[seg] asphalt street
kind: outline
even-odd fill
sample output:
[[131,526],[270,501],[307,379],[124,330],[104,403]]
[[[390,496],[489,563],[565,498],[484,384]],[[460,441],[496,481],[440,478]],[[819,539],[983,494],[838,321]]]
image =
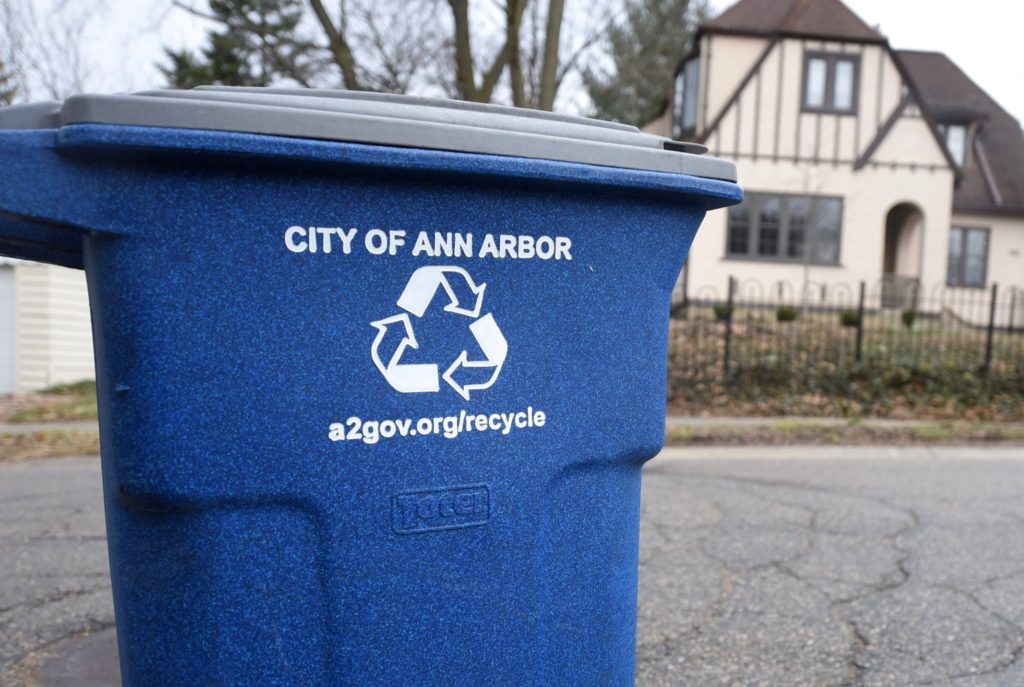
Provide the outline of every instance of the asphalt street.
[[107,560],[98,457],[54,459],[0,466],[0,685],[11,687],[34,684],[30,679],[47,657],[48,650],[61,648],[62,640],[114,625]]
[[[905,686],[1006,686],[1024,683],[1024,449],[774,448],[670,449],[646,468],[642,520],[637,685]],[[69,458],[0,467],[0,686],[112,685],[109,668],[96,667],[88,683],[68,677],[112,656],[111,612],[96,458]]]

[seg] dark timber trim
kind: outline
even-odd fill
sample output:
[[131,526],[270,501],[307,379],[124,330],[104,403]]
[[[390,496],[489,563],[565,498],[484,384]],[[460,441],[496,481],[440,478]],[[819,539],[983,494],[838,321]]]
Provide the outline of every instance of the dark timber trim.
[[734,150],[740,150],[742,115],[742,94],[737,99],[735,105],[735,118],[736,124],[734,132]]
[[781,127],[783,94],[784,94],[783,84],[784,80],[783,77],[785,66],[785,41],[779,41],[779,56],[777,80],[776,110],[775,115],[774,137],[773,144],[773,160],[777,161],[779,154]]
[[759,150],[759,143],[761,124],[761,100],[762,78],[761,70],[758,71],[755,78],[755,93],[754,116],[753,147],[753,159],[757,161]]
[[[801,139],[803,119],[805,114],[802,108],[798,108],[796,119],[794,141],[794,149],[793,154],[795,158],[801,156]],[[808,41],[804,40],[800,44],[801,52],[801,57],[808,49]],[[802,82],[797,87],[801,89],[797,96],[802,100],[803,96],[803,86]]]
[[1004,203],[1002,197],[995,179],[979,136],[974,134],[972,146],[975,160],[977,161],[990,196],[996,206],[1002,206]]
[[[842,125],[845,119],[837,116],[834,120],[835,124],[834,129],[833,162],[833,166],[838,166],[838,162],[840,154],[841,136]],[[853,120],[855,125],[857,120]]]
[[859,170],[866,166],[883,141],[888,135],[912,100],[907,94],[903,97],[869,144],[864,153],[859,156],[854,166],[854,170]]
[[770,53],[779,42],[777,37],[770,40],[762,53],[718,113],[713,121],[703,133],[698,142],[704,143],[713,131],[717,129],[733,105],[737,103],[743,91],[758,72]]
[[851,43],[865,45],[884,45],[887,41],[886,37],[870,38],[859,38],[841,35],[825,34],[811,34],[789,31],[728,29],[709,27],[700,27],[697,36],[720,34],[721,35],[773,38],[788,38],[807,39],[843,43]]
[[[869,161],[864,167],[888,169],[903,169],[916,172],[926,172],[931,173],[946,170],[946,164],[927,164],[908,162],[883,162]],[[793,163],[815,163],[814,157],[800,156],[780,155],[776,162]],[[749,153],[723,149],[715,154],[735,160],[744,159],[750,159],[754,157]],[[853,166],[858,160],[841,157],[838,161],[838,165],[848,165]],[[965,210],[964,212],[976,212],[980,214],[992,214],[985,210]],[[1018,213],[1024,212],[1024,208],[1018,208],[1014,211]],[[992,209],[991,205],[986,205],[987,208]],[[1001,209],[995,208],[995,212]]]
[[953,203],[953,215],[960,214],[1001,217],[1024,217],[1024,206],[1011,207],[1007,206],[998,207],[994,207],[990,205],[981,205],[965,203]]
[[876,131],[882,126],[882,104],[884,89],[883,90],[884,76],[884,62],[887,52],[880,49],[878,59],[877,89],[876,96],[876,101],[875,124]]
[[952,157],[936,122],[930,112],[925,108],[923,99],[918,88],[911,78],[907,69],[898,53],[890,49],[888,51],[900,75],[903,82],[907,87],[932,133],[934,138],[954,175],[956,185],[962,180],[963,173],[961,168]]
[[821,135],[822,119],[823,115],[820,113],[815,114],[814,154],[814,158],[815,163],[820,162],[821,156]]
[[[704,62],[703,69],[704,73],[701,79],[700,88],[703,92],[701,107],[702,111],[700,117],[698,129],[702,131],[707,128],[708,116],[708,88],[710,72],[710,65],[712,58],[712,38],[707,36],[706,50],[703,52]],[[702,39],[699,38],[694,41],[699,47]]]
[[[953,159],[932,115],[924,106],[918,89],[910,77],[907,68],[885,38],[875,39],[856,39],[844,36],[812,35],[784,32],[737,31],[702,28],[698,30],[695,41],[718,34],[725,35],[764,37],[770,39],[763,51],[712,121],[701,133],[697,142],[706,143],[715,135],[715,154],[720,154],[721,134],[719,127],[731,108],[737,104],[743,92],[753,78],[758,74],[767,58],[777,46],[783,46],[786,39],[797,39],[801,41],[804,53],[810,40],[857,44],[862,47],[857,57],[863,59],[863,46],[876,45],[880,48],[878,91],[876,119],[880,119],[882,87],[885,55],[890,56],[913,101],[919,109],[954,177],[957,184],[962,180],[963,172]],[[855,164],[855,169],[861,169],[866,165],[907,106],[909,100],[904,97]],[[797,116],[793,158],[800,159],[801,123],[804,112],[798,112]],[[781,85],[784,63],[780,54],[779,90],[781,94]],[[780,121],[776,126],[775,148],[778,148]],[[709,39],[706,61],[710,62],[711,41]],[[777,149],[772,159],[779,160],[786,158],[778,156]],[[816,140],[815,160],[818,157]],[[777,107],[781,110],[781,96]],[[704,108],[709,107],[705,99]],[[781,114],[777,114],[777,120],[781,119]],[[803,95],[801,91],[800,96],[802,104]]]
[[[866,118],[863,111],[863,108],[859,108],[857,115],[854,120],[854,143],[852,153],[855,157],[860,149],[861,135],[861,130],[862,124]],[[857,46],[857,52],[862,68],[865,64],[865,50],[864,46]],[[840,155],[837,143],[837,158]]]

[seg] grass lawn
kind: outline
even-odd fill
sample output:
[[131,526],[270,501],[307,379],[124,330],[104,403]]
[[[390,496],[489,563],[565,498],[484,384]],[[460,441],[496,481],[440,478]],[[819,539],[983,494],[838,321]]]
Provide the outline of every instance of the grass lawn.
[[87,420],[96,420],[97,414],[96,383],[90,379],[78,382],[51,387],[28,397],[27,401],[19,403],[19,407],[11,409],[2,420],[8,422],[41,422]]
[[0,464],[25,461],[40,458],[76,455],[99,455],[99,437],[97,432],[81,431],[43,431],[23,434],[0,434]]
[[726,324],[703,317],[671,320],[668,363],[668,406],[671,413],[684,415],[882,417],[985,422],[1024,421],[1024,332],[999,331],[993,335],[991,364],[985,369],[986,331],[929,321],[910,328],[879,317],[865,321],[861,360],[856,360],[857,329],[840,325],[838,315],[811,315],[792,322],[777,323],[771,311],[737,311],[729,341],[729,366],[725,369]]
[[912,426],[890,427],[869,426],[853,421],[838,426],[808,421],[781,420],[765,426],[747,427],[726,426],[684,427],[669,428],[666,433],[666,446],[718,445],[726,446],[757,445],[833,444],[887,445],[1024,445],[1024,424],[960,422],[936,422]]

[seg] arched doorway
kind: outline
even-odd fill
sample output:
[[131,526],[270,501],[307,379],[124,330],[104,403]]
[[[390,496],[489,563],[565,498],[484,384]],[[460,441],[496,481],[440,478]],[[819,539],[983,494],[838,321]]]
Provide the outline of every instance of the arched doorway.
[[915,204],[905,202],[894,206],[887,212],[885,227],[885,239],[882,270],[883,274],[882,306],[892,308],[909,308],[915,306],[920,285],[921,257],[924,226],[923,212]]

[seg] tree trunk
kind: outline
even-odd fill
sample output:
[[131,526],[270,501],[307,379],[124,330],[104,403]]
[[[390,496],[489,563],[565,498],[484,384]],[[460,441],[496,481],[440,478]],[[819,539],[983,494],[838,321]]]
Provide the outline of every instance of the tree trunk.
[[477,91],[473,63],[468,11],[468,0],[447,0],[452,10],[454,29],[454,44],[456,68],[456,85],[461,99],[469,101],[477,101]]
[[507,27],[508,57],[513,105],[517,107],[527,107],[524,76],[522,65],[521,44],[520,37],[523,13],[529,0],[508,0],[506,7],[507,17]]
[[540,92],[537,105],[540,110],[552,110],[556,93],[556,78],[558,66],[560,34],[564,7],[564,0],[549,0],[543,64],[541,77]]
[[320,0],[310,0],[311,7],[328,38],[329,46],[334,60],[341,70],[345,87],[350,90],[362,90],[362,86],[358,78],[354,57],[342,31],[336,26]]

